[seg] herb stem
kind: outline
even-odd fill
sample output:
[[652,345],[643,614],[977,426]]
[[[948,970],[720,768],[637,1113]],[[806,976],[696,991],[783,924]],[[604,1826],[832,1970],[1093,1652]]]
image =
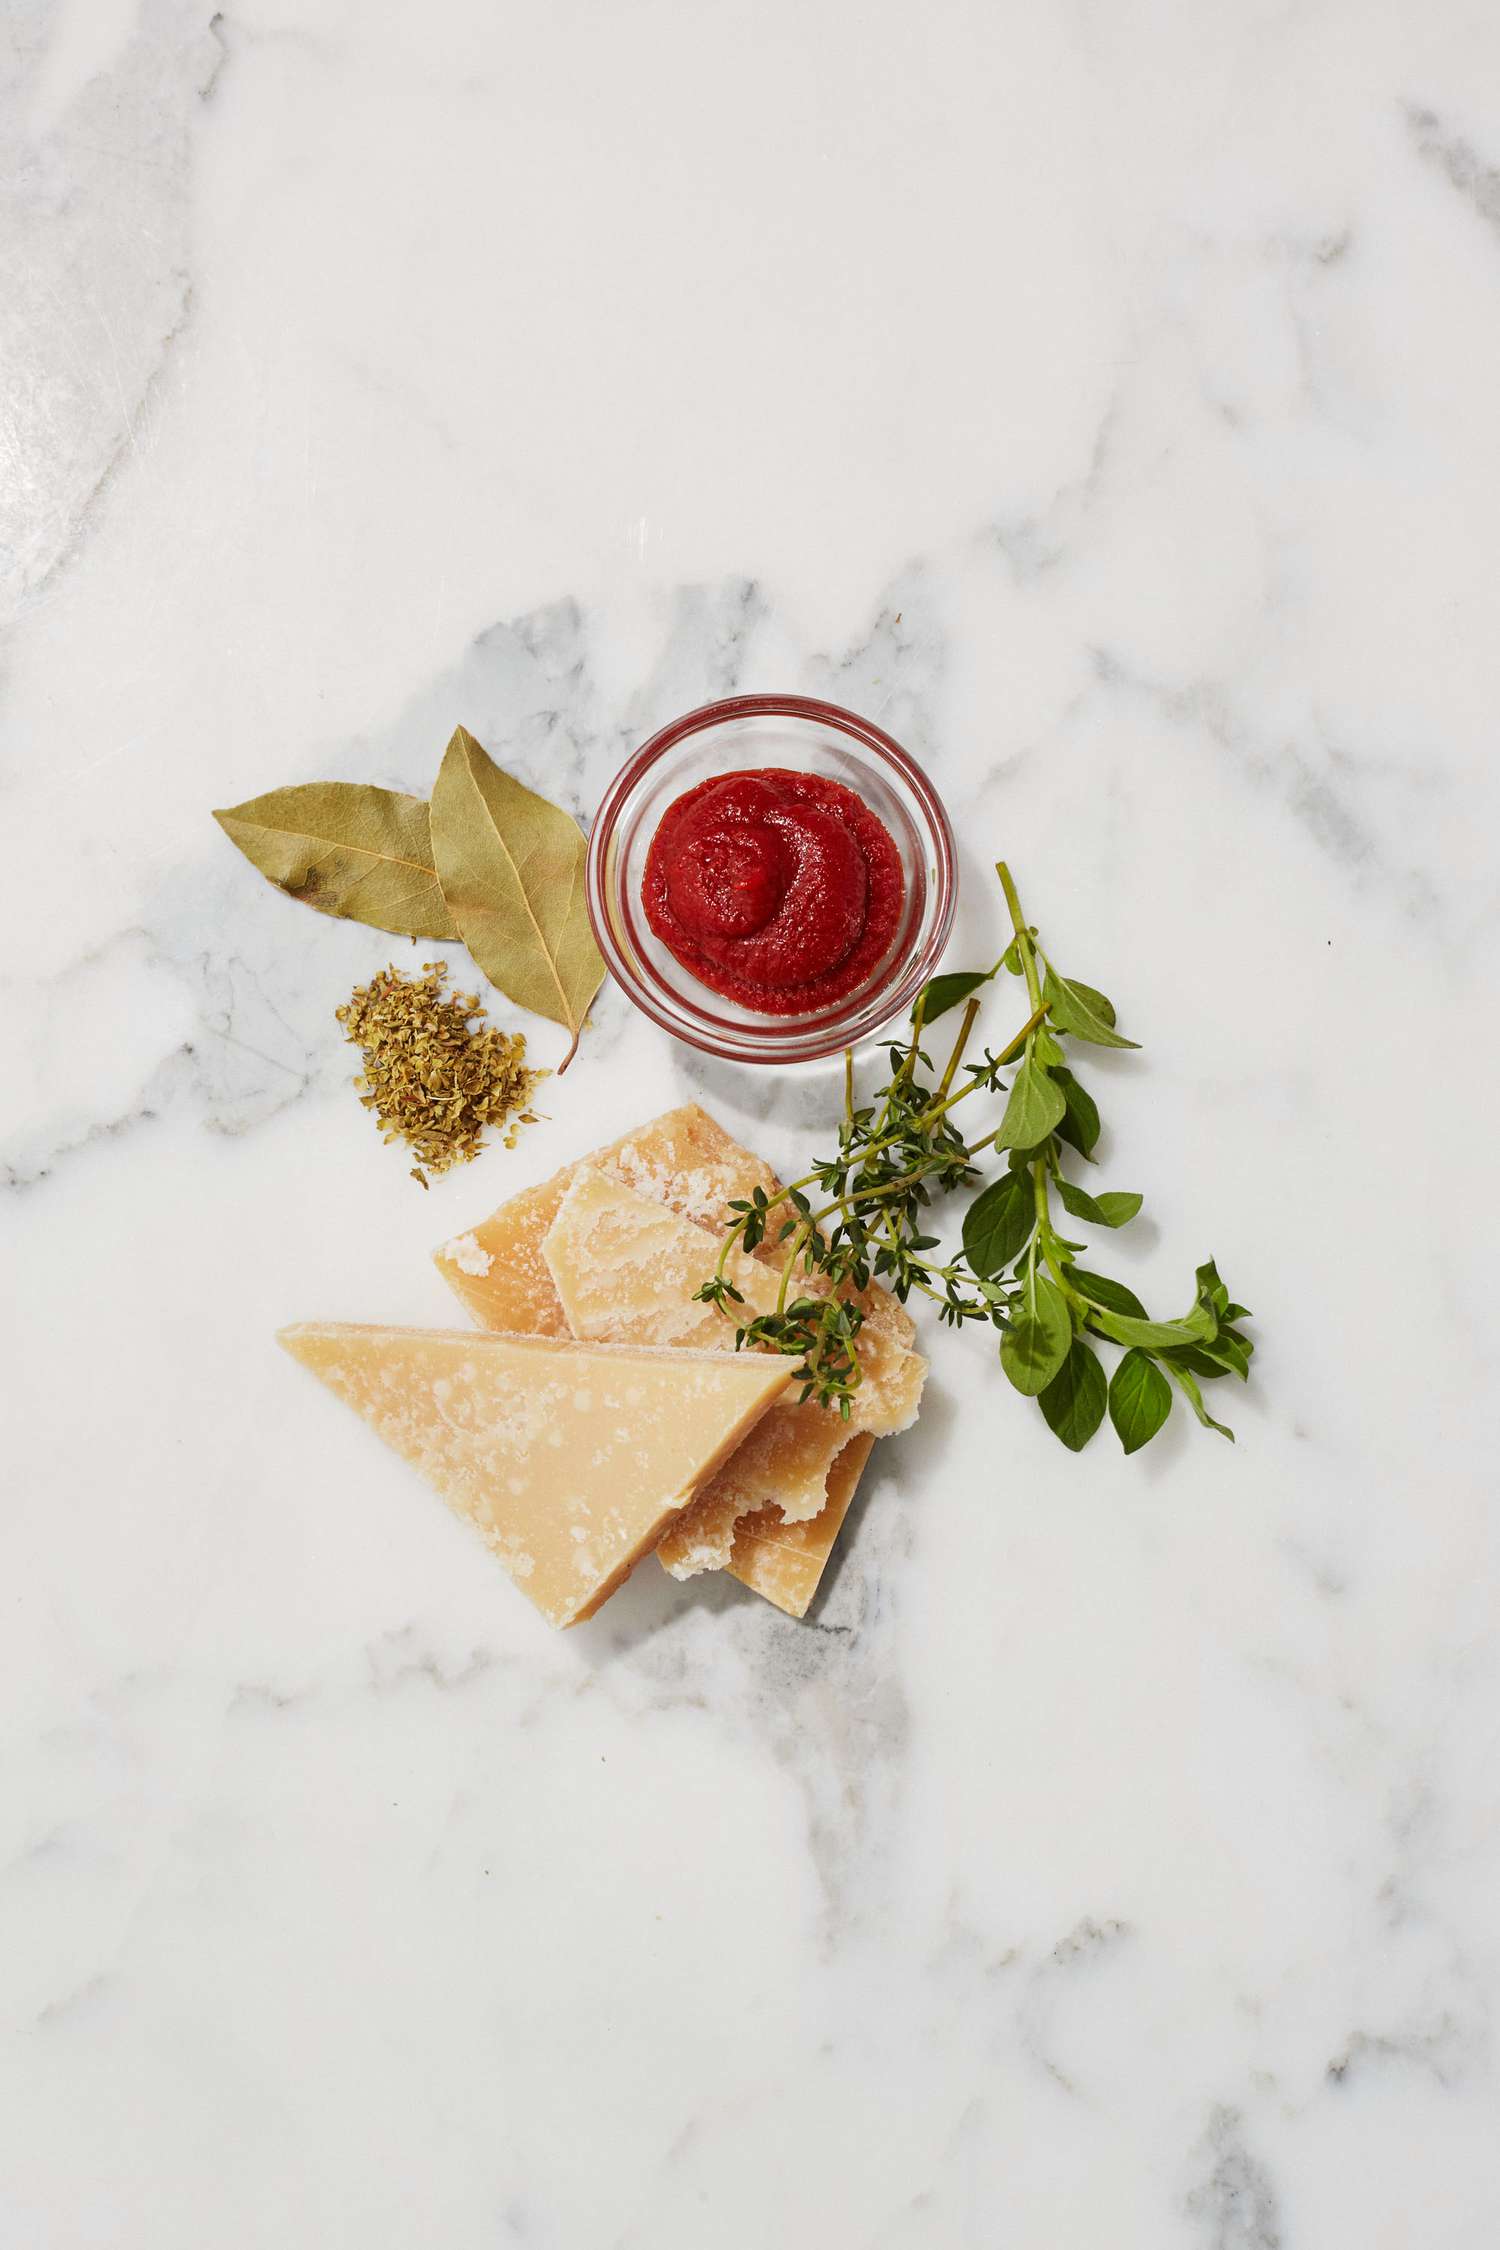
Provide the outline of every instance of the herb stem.
[[1059,1290],[1071,1306],[1087,1306],[1088,1302],[1069,1280],[1064,1267],[1056,1254],[1047,1206],[1046,1187],[1042,1181],[1038,1200],[1043,1216],[1038,1230],[1043,1256],[1049,1272]]
[[1032,1009],[1037,1011],[1042,1005],[1041,987],[1036,969],[1035,950],[1029,927],[1024,918],[1015,884],[1006,863],[1002,861],[995,865],[1010,915]]
[[810,1218],[804,1220],[794,1233],[782,1267],[776,1307],[778,1316],[784,1313],[790,1281],[803,1247],[814,1229],[816,1221]]
[[966,1006],[957,1040],[937,1089],[939,1098],[947,1095],[960,1064],[981,1005],[978,997],[971,997]]

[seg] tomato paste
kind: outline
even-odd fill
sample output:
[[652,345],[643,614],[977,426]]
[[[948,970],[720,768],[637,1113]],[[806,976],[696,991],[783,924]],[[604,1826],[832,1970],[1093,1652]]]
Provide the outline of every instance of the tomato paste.
[[860,989],[887,954],[897,931],[904,897],[904,877],[898,848],[886,827],[848,786],[819,775],[764,768],[709,779],[678,797],[664,813],[648,851],[642,900],[650,927],[678,961],[713,991],[754,1011],[796,1015],[823,1009]]

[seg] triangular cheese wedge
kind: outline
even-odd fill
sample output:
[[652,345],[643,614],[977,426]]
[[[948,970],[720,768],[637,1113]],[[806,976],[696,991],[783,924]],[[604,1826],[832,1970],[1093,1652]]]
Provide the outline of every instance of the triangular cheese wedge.
[[535,1338],[312,1322],[282,1331],[278,1340],[424,1476],[458,1514],[474,1524],[524,1593],[554,1626],[568,1626],[589,1615],[612,1593],[785,1388],[790,1370],[774,1358],[576,1344]]

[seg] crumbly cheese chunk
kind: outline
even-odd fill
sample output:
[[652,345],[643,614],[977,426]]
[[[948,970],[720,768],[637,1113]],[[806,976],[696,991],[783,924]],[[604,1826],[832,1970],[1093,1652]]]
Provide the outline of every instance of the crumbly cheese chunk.
[[852,1438],[838,1454],[829,1472],[826,1505],[815,1519],[795,1524],[786,1522],[775,1506],[741,1517],[736,1524],[731,1555],[726,1567],[732,1575],[796,1619],[805,1615],[852,1502],[875,1441],[869,1433]]

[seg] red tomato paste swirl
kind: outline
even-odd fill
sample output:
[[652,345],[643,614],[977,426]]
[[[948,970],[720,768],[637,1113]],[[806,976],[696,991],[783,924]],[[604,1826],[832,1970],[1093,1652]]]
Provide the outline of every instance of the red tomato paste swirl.
[[709,988],[749,1009],[772,1014],[799,1014],[823,1009],[860,989],[888,953],[900,920],[905,884],[899,852],[890,832],[850,787],[823,777],[779,768],[716,776],[681,795],[665,811],[648,852],[642,900],[650,927],[678,962]]

